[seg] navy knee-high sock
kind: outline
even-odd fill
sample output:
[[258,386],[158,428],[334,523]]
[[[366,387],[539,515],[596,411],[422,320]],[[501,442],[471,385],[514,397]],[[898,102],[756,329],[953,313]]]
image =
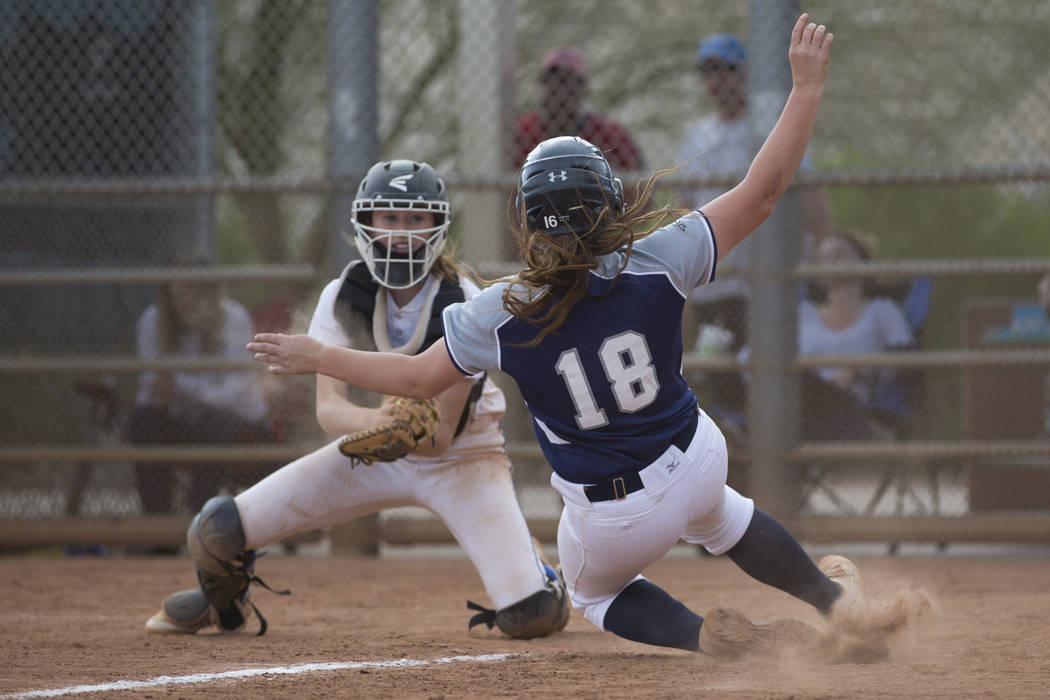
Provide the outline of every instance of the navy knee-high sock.
[[742,570],[757,580],[786,592],[812,605],[823,614],[827,614],[832,604],[842,590],[841,586],[827,578],[817,567],[794,537],[772,517],[757,508],[743,538],[726,553]]
[[634,581],[620,592],[607,611],[603,621],[605,629],[619,636],[634,641],[654,645],[677,648],[695,652],[699,650],[699,631],[704,619],[697,615],[656,585],[644,579]]

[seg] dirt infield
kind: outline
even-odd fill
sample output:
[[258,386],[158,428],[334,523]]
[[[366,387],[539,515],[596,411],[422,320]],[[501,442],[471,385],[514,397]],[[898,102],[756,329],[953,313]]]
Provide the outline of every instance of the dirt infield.
[[[934,595],[939,608],[930,625],[895,645],[891,659],[871,665],[828,665],[758,661],[721,662],[702,656],[633,644],[599,631],[576,613],[563,633],[541,640],[512,641],[478,627],[468,634],[465,599],[487,602],[474,568],[464,558],[364,559],[276,556],[261,560],[256,571],[275,588],[290,587],[294,595],[280,598],[258,588],[253,597],[271,624],[266,636],[200,634],[195,637],[148,636],[142,627],[165,593],[195,584],[189,558],[0,558],[0,697],[40,690],[108,683],[89,697],[399,697],[420,698],[511,697],[635,698],[646,697],[790,698],[1046,697],[1050,683],[1050,559],[1043,557],[856,557],[875,587],[919,583]],[[645,573],[699,612],[717,604],[741,608],[758,619],[792,615],[819,625],[819,617],[802,603],[751,581],[727,559],[669,557]],[[285,672],[215,678],[203,675],[194,683],[155,680],[153,686],[122,690],[114,683],[271,667],[284,668]],[[400,658],[423,661],[460,656],[477,657],[423,665],[390,665]],[[298,664],[342,662],[340,667],[305,672]],[[500,660],[482,655],[509,654]]]

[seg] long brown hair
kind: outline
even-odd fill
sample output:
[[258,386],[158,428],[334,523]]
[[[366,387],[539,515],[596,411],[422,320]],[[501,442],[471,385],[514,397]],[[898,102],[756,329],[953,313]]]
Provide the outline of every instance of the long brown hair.
[[[836,228],[832,232],[825,234],[815,246],[814,249],[827,239],[837,239],[843,241],[856,254],[859,263],[868,263],[873,259],[876,242],[872,235],[859,230],[844,228]],[[862,294],[867,299],[873,299],[877,297],[903,297],[906,285],[894,284],[868,277],[861,279]],[[828,280],[810,280],[806,286],[807,298],[818,305],[827,302]]]
[[431,266],[430,273],[442,279],[454,282],[464,275],[476,281],[477,277],[470,268],[456,258],[456,243],[450,236],[446,236],[445,243],[441,253]]
[[[195,330],[201,333],[201,354],[217,354],[222,347],[225,322],[225,315],[221,309],[222,292],[220,284],[213,282],[192,282],[194,292],[204,298],[214,312],[207,316],[203,327],[194,329],[189,327],[180,316],[175,307],[172,285],[180,282],[167,283],[160,289],[157,302],[159,346],[165,354],[174,354],[178,352],[183,336]],[[174,254],[171,259],[171,265],[175,267],[206,266],[210,262],[205,254],[194,251],[181,251]]]
[[539,335],[523,346],[533,347],[560,328],[576,303],[585,295],[588,288],[590,271],[597,267],[598,258],[625,248],[624,262],[616,276],[624,269],[632,253],[634,243],[687,211],[667,206],[649,208],[656,182],[675,169],[659,170],[637,187],[633,201],[622,214],[614,216],[608,206],[603,207],[588,230],[581,234],[552,236],[528,230],[523,210],[519,212],[519,223],[515,228],[525,269],[517,275],[517,279],[504,290],[502,299],[504,308],[515,317],[541,329]]

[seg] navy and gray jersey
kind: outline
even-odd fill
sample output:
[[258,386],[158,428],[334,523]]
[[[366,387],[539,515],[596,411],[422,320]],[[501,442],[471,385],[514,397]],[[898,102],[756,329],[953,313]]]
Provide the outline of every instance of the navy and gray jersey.
[[644,468],[662,454],[695,414],[697,400],[682,375],[681,318],[689,290],[713,280],[717,257],[716,245],[708,220],[699,212],[693,212],[636,242],[626,267],[618,274],[626,253],[624,249],[603,257],[591,274],[587,294],[573,307],[562,326],[534,347],[525,347],[540,331],[533,325],[517,319],[503,308],[502,293],[514,280],[499,282],[469,301],[447,307],[443,314],[445,338],[452,363],[466,375],[490,369],[503,370],[515,380],[533,417],[538,441],[553,470],[571,483],[594,484],[612,476]]

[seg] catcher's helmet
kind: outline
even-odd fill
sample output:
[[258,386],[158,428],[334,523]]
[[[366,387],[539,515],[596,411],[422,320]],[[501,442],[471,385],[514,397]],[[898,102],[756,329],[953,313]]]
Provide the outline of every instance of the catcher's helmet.
[[591,230],[604,209],[615,217],[624,211],[623,187],[619,178],[614,178],[610,166],[599,148],[584,139],[574,136],[560,136],[542,141],[528,155],[520,171],[517,204],[519,212],[523,211],[527,231],[556,235],[571,233],[579,235]]
[[[369,170],[360,184],[352,206],[352,221],[355,232],[355,244],[376,282],[388,288],[409,288],[424,279],[444,248],[451,217],[451,212],[445,184],[431,165],[404,159],[376,163]],[[426,211],[434,214],[435,225],[429,228],[410,231],[393,231],[373,226],[373,211],[403,208]],[[415,243],[407,253],[392,252],[390,243],[393,236],[411,235]]]

